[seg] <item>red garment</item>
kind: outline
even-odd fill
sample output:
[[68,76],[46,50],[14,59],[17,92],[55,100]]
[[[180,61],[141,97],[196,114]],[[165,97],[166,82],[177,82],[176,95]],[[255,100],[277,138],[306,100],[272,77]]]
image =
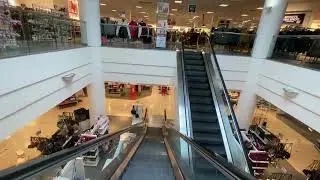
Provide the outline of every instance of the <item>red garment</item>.
[[130,33],[131,37],[131,39],[136,40],[138,37],[138,25],[135,21],[131,21],[129,24]]

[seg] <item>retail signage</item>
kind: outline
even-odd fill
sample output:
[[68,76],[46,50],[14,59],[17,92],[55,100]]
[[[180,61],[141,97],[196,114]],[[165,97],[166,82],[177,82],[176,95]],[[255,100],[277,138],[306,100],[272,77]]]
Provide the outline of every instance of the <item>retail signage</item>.
[[157,34],[156,41],[156,47],[161,48],[165,48],[166,46],[166,39],[168,24],[169,6],[169,2],[164,0],[158,0],[157,7],[157,19],[156,36]]
[[304,20],[305,16],[305,14],[287,14],[284,16],[283,23],[290,24],[302,24]]
[[78,0],[68,0],[68,12],[69,18],[73,19],[77,19],[78,21],[79,17],[79,9]]
[[189,4],[188,7],[188,11],[194,13],[196,12],[196,5],[194,4]]

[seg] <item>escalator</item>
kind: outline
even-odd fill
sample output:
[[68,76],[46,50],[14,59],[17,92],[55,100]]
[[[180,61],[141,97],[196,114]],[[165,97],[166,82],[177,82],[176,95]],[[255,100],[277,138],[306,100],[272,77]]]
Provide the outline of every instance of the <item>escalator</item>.
[[[142,122],[111,134],[105,135],[75,147],[67,149],[48,155],[44,156],[21,165],[0,171],[0,180],[23,179],[31,179],[40,180],[55,179],[60,180],[75,179],[79,180],[126,179],[134,180],[155,179],[163,180],[178,179],[178,180],[189,179],[201,180],[206,179],[222,179],[253,180],[254,178],[249,174],[241,170],[232,164],[209,152],[200,146],[188,137],[182,134],[167,123],[163,128],[148,128],[144,122]],[[85,166],[83,156],[95,149],[99,149],[98,155],[100,159],[96,165]],[[105,148],[107,144],[109,148]]]
[[191,114],[192,126],[193,139],[199,144],[211,151],[217,153],[222,156],[226,158],[226,153],[222,137],[215,106],[213,100],[209,82],[204,60],[203,56],[201,52],[193,51],[184,51],[183,56],[184,60],[184,64],[185,74],[188,86],[189,97]]

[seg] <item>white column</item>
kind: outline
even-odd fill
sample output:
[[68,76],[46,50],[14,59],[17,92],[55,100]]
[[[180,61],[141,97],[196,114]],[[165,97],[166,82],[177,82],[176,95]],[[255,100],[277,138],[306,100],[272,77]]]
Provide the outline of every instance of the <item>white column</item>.
[[264,8],[261,16],[259,25],[252,53],[252,56],[256,58],[263,58],[263,59],[267,58],[271,56],[275,45],[277,36],[280,30],[286,10],[288,2],[288,0],[265,0]]
[[256,95],[259,70],[261,70],[261,65],[262,59],[252,59],[252,61],[250,64],[248,75],[246,81],[245,89],[241,92],[237,110],[236,113],[237,118],[240,128],[247,129],[247,131],[249,127],[252,122],[252,120],[254,113],[256,105]]
[[101,46],[101,38],[100,17],[100,1],[98,0],[80,0],[79,3],[80,16],[80,20],[85,23],[81,23],[82,42],[88,44],[86,45],[91,46],[96,47]]
[[91,66],[92,78],[91,83],[88,87],[89,106],[90,114],[90,118],[91,126],[94,122],[93,120],[97,117],[101,115],[106,115],[105,95],[105,91],[103,73],[101,60],[100,53],[100,48],[91,48],[92,50],[92,60],[93,62]]

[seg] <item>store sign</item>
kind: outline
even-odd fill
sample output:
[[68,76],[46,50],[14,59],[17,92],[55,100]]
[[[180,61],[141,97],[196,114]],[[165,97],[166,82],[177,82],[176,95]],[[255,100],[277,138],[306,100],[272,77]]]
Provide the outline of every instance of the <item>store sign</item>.
[[68,12],[69,18],[73,19],[77,19],[78,21],[79,17],[79,9],[78,0],[68,0]]
[[289,14],[285,15],[285,16],[283,20],[283,23],[290,24],[302,24],[304,20],[305,16],[305,14]]
[[189,12],[195,13],[196,11],[196,5],[194,4],[189,4],[188,9]]
[[157,4],[157,21],[156,36],[157,34],[156,43],[156,47],[163,48],[167,47],[166,46],[166,39],[168,24],[169,6],[169,5],[168,1],[164,0],[159,0]]

